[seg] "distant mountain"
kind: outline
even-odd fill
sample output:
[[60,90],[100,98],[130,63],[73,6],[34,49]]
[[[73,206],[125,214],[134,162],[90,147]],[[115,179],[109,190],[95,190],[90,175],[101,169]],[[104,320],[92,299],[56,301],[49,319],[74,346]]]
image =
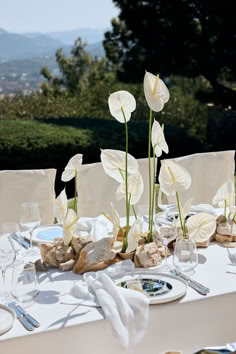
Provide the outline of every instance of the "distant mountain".
[[43,56],[54,55],[56,49],[66,47],[68,46],[60,41],[41,34],[33,38],[29,38],[23,35],[14,33],[9,33],[1,29],[0,40],[0,60],[8,60],[23,59]]
[[[93,44],[102,41],[104,38],[104,34],[107,30],[106,28],[104,29],[99,29],[79,28],[81,29],[76,29],[71,31],[57,32],[53,32],[45,33],[45,35],[57,40],[59,40],[65,44],[69,45],[73,45],[75,41],[78,37],[83,38],[81,39],[89,44]],[[34,38],[40,35],[40,33],[24,33],[24,35],[30,38]]]
[[3,30],[5,29],[0,28],[0,35],[7,33],[7,31]]

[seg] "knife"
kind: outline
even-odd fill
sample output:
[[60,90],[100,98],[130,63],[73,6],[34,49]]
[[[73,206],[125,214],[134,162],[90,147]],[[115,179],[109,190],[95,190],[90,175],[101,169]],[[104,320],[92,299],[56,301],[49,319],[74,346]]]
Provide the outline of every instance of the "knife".
[[34,328],[31,324],[17,309],[12,303],[9,303],[8,306],[9,307],[13,309],[16,314],[16,316],[24,327],[29,331],[33,331],[34,329]]
[[11,237],[17,242],[25,248],[27,249],[29,248],[29,244],[26,240],[25,241],[23,237],[19,236],[15,233],[11,233]]
[[191,281],[193,283],[197,286],[201,287],[203,289],[207,292],[210,292],[210,289],[199,283],[195,280],[192,279],[179,271],[175,270],[177,275],[178,275],[187,281]]
[[40,327],[40,323],[37,321],[29,314],[19,305],[18,305],[14,302],[12,302],[12,305],[22,314],[24,318],[26,318],[28,322],[30,322],[33,326],[37,328]]
[[189,286],[202,295],[208,295],[208,294],[210,290],[211,289],[207,288],[199,283],[193,280],[187,276],[180,272],[175,269],[176,270],[171,270],[171,273],[174,275],[183,279],[187,282]]

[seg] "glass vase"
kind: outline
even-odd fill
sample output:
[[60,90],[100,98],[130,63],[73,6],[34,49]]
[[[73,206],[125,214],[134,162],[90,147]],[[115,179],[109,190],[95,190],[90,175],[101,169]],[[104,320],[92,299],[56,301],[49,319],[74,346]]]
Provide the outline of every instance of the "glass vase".
[[178,238],[176,242],[175,248],[174,250],[173,263],[174,265],[179,271],[184,272],[193,272],[195,268],[198,264],[198,258],[196,242],[195,241],[188,238]]

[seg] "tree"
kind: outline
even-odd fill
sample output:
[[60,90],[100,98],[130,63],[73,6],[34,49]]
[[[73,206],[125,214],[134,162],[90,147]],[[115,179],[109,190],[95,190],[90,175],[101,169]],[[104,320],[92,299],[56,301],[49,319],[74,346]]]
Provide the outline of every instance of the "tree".
[[103,58],[99,60],[93,57],[85,50],[86,45],[79,37],[75,42],[75,43],[71,51],[71,56],[66,56],[61,48],[56,51],[56,60],[59,68],[60,74],[59,76],[53,76],[47,67],[43,67],[41,70],[41,74],[47,81],[42,84],[41,88],[44,94],[49,94],[58,95],[62,93],[76,94],[80,94],[82,90],[92,84],[96,81],[104,80],[108,71],[106,62]]
[[222,80],[223,75],[227,74],[227,79],[232,83],[236,77],[236,23],[233,8],[235,0],[148,0],[144,1],[138,0],[112,0],[120,9],[119,19],[112,19],[112,30],[105,33],[104,47],[108,58],[115,66],[120,80],[136,82],[142,80],[145,70],[161,73],[162,76],[175,74],[194,77],[201,74],[208,79],[223,104],[236,105],[236,92]]

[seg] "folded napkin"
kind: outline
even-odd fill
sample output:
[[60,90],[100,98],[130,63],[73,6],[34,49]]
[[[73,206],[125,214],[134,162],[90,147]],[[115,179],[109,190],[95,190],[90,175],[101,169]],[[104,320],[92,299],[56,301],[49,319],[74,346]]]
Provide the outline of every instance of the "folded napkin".
[[212,205],[208,204],[200,204],[196,205],[192,205],[191,210],[191,211],[196,212],[204,212],[214,215],[216,215],[216,211],[214,207]]
[[88,234],[88,232],[91,236],[93,241],[97,241],[107,236],[109,236],[109,234],[112,229],[112,224],[102,215],[94,218],[84,217],[79,218],[76,228],[77,232],[78,232],[83,235],[84,234]]
[[100,307],[103,309],[106,318],[109,322],[113,330],[114,335],[119,339],[121,344],[128,352],[132,352],[133,347],[145,334],[148,322],[149,312],[149,298],[140,292],[129,289],[126,289],[116,286],[110,276],[115,277],[133,272],[134,266],[130,260],[127,260],[113,265],[103,271],[84,273],[84,281],[78,281],[73,285],[69,295],[62,301],[63,303],[78,304],[89,306]]
[[202,352],[211,353],[235,353],[236,351],[236,342],[228,344],[225,345],[227,346],[222,346],[208,347],[201,350],[193,354],[197,354]]

